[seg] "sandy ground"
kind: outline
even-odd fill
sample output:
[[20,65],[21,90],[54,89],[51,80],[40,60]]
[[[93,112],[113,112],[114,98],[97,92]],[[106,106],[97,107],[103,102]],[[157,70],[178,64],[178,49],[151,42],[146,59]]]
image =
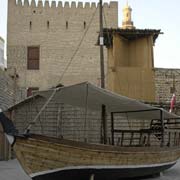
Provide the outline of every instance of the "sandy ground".
[[[11,160],[9,161],[0,161],[0,180],[31,180],[25,173],[21,167],[17,160]],[[180,180],[180,160],[175,166],[161,174],[161,176],[159,177],[153,178],[149,178],[145,180]]]
[[14,160],[4,161],[0,161],[0,180],[30,180],[32,179],[28,177],[25,173],[16,159]]
[[162,173],[161,172],[161,176],[156,178],[149,178],[145,180],[180,180],[180,160],[177,164],[170,169]]

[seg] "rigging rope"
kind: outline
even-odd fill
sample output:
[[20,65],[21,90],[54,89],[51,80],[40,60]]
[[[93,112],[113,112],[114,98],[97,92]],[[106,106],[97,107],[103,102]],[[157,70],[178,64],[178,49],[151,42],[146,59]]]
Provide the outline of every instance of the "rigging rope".
[[89,24],[80,41],[78,45],[76,50],[74,52],[70,60],[62,73],[58,82],[59,83],[60,83],[64,76],[66,72],[71,64],[79,49],[88,31],[93,20],[95,15],[98,8],[97,7],[92,16]]
[[43,106],[35,117],[33,121],[31,121],[27,127],[25,129],[25,135],[27,132],[28,134],[33,124],[35,124],[37,120],[41,114],[42,112],[47,106],[54,96],[57,90],[58,89],[54,89],[54,90],[51,95]]

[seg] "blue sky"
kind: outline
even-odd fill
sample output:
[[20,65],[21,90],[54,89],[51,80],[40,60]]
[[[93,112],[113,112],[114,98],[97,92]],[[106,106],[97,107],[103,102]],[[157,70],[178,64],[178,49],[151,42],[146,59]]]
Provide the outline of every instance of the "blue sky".
[[[180,34],[179,36],[180,28],[180,22],[179,18],[180,14],[180,0],[128,0],[129,3],[133,10],[132,14],[132,18],[136,27],[136,28],[157,29],[161,29],[164,34],[159,36],[156,42],[154,50],[154,55],[155,67],[174,68],[180,68],[180,60],[179,56],[180,48]],[[0,34],[6,41],[7,11],[7,0],[0,0]],[[119,0],[119,26],[121,26],[122,16],[122,7],[126,4],[127,0]],[[87,0],[85,1],[93,2],[97,2],[97,0]],[[103,1],[106,2],[110,2],[107,0]],[[84,2],[85,0],[81,0]]]

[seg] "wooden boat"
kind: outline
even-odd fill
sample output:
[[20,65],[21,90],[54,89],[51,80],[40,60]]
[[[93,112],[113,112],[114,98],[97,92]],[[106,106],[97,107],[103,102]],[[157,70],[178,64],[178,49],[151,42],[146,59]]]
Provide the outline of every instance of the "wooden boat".
[[[178,128],[179,124],[179,117],[162,109],[156,108],[132,99],[118,95],[109,91],[95,86],[86,82],[68,87],[63,87],[52,91],[51,93],[47,92],[49,98],[46,104],[53,98],[58,101],[75,106],[82,107],[86,106],[86,108],[100,110],[102,105],[106,106],[106,111],[111,114],[111,121],[110,136],[111,140],[109,144],[93,144],[86,142],[80,142],[59,138],[48,137],[46,136],[34,134],[30,134],[30,125],[27,130],[25,134],[18,134],[12,122],[1,112],[0,119],[5,132],[11,143],[16,154],[17,158],[28,175],[34,180],[59,179],[64,179],[68,180],[75,179],[79,180],[88,178],[92,179],[101,180],[109,179],[116,180],[122,178],[130,178],[146,176],[158,174],[174,165],[177,161],[180,155],[180,132]],[[120,114],[125,112],[128,117],[142,120],[149,119],[149,129],[142,127],[138,129],[131,128],[125,129],[117,129],[115,126],[115,114]],[[121,138],[119,144],[115,134],[120,134]],[[124,137],[129,138],[128,143],[124,141]],[[41,94],[46,94],[46,92],[38,92]],[[46,107],[44,105],[41,110]],[[33,121],[31,125],[36,122]]]
[[122,148],[105,145],[95,145],[65,140],[34,135],[29,136],[31,137],[25,138],[17,138],[14,148],[16,152],[18,158],[21,162],[22,166],[32,178],[37,180],[42,179],[50,179],[48,178],[58,179],[62,177],[64,179],[88,179],[93,174],[95,177],[95,179],[116,179],[128,177],[136,177],[145,176],[158,173],[174,165],[179,157],[179,150],[175,148],[164,148],[136,147],[126,147]]

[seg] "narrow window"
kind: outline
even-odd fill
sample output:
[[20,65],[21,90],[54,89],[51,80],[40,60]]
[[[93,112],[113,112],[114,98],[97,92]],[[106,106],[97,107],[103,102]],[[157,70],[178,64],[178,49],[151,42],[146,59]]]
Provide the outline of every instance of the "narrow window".
[[50,24],[48,20],[47,23],[47,28],[49,29]]
[[30,21],[29,26],[30,31],[32,28],[32,21]]
[[68,21],[66,21],[66,29],[68,29]]
[[84,29],[86,29],[86,22],[84,20]]
[[39,90],[39,88],[37,87],[29,87],[27,90],[27,97],[34,95],[32,94]]
[[40,48],[38,47],[28,47],[27,52],[27,69],[30,70],[38,70],[39,68],[40,53]]

